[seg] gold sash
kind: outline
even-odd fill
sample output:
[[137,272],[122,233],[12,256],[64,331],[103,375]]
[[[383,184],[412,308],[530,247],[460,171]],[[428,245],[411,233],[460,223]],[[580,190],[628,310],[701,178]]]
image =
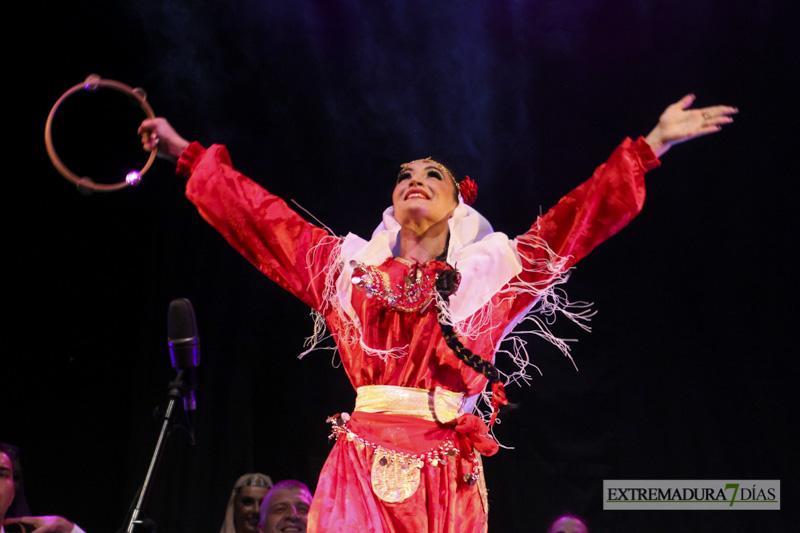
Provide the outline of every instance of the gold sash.
[[[444,390],[438,387],[432,390],[394,386],[371,385],[359,387],[354,411],[406,416],[442,423],[450,423],[463,413],[465,394]],[[418,457],[392,451],[378,445],[374,452],[371,470],[371,484],[374,492],[381,500],[391,503],[400,502],[412,496],[417,489],[420,481],[420,472],[425,464],[424,460]],[[432,459],[430,464],[437,465],[438,459]],[[454,447],[451,453],[457,453]]]
[[396,415],[409,416],[445,424],[452,422],[462,414],[466,398],[465,394],[450,391],[437,387],[433,390],[385,385],[358,386],[355,411]]

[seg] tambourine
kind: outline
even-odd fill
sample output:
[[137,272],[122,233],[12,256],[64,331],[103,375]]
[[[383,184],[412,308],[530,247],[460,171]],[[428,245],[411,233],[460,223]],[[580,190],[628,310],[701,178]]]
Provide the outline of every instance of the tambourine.
[[68,168],[61,160],[57,154],[52,141],[52,122],[56,112],[61,104],[70,96],[81,91],[94,91],[100,88],[110,88],[128,96],[141,107],[148,118],[154,118],[154,112],[146,100],[146,93],[140,88],[133,88],[118,81],[103,79],[95,73],[87,77],[85,81],[70,88],[56,101],[48,116],[45,128],[45,142],[48,154],[53,164],[60,174],[76,185],[81,192],[87,193],[94,192],[109,192],[119,190],[128,186],[138,185],[142,177],[152,165],[157,153],[157,148],[153,149],[143,168],[129,172],[126,176],[124,181],[108,184],[100,184],[87,177],[79,177]]

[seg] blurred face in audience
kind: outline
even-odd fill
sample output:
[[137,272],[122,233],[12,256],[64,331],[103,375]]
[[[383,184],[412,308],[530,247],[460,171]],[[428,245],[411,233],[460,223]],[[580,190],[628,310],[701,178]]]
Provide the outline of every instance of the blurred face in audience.
[[313,497],[305,490],[293,486],[276,490],[272,490],[262,504],[262,520],[259,530],[263,533],[305,533],[307,524],[309,510]]
[[242,486],[239,491],[234,502],[234,522],[236,533],[257,533],[260,514],[260,506],[263,499],[266,495],[268,491],[268,487],[258,486]]
[[570,516],[564,516],[555,521],[546,533],[588,533],[588,530],[585,524],[578,518]]
[[11,459],[5,452],[0,452],[0,520],[3,519],[14,498],[15,494],[13,475],[13,464]]

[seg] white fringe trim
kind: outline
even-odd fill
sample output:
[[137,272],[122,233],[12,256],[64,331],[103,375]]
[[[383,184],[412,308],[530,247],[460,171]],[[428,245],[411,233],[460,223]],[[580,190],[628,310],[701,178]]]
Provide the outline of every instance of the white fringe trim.
[[[544,339],[559,349],[577,370],[577,366],[572,356],[570,343],[578,340],[557,337],[550,328],[561,314],[587,332],[592,330],[588,324],[595,313],[590,302],[570,301],[565,290],[561,286],[570,278],[570,270],[563,270],[569,258],[557,255],[542,238],[527,234],[512,241],[521,262],[523,273],[537,274],[540,279],[535,282],[524,282],[517,276],[511,280],[497,293],[501,298],[499,303],[526,293],[534,299],[533,303],[510,324],[495,349],[493,361],[505,356],[514,364],[515,370],[507,373],[499,369],[506,384],[530,384],[533,378],[529,372],[531,368],[541,376],[541,369],[532,362],[525,336],[534,336]],[[342,325],[336,340],[352,346],[359,345],[366,355],[377,357],[384,361],[390,358],[401,358],[408,355],[408,345],[386,349],[378,349],[365,344],[362,327],[343,309],[336,291],[336,280],[343,270],[341,251],[343,238],[331,236],[336,241],[327,264],[320,274],[325,276],[322,312],[329,306],[338,316]],[[450,306],[436,293],[435,300],[442,321],[453,327],[459,337],[469,343],[491,332],[491,322],[494,303],[489,301],[466,319],[454,322]],[[313,332],[304,342],[304,351],[297,357],[301,358],[313,350],[334,350],[334,360],[338,351],[337,346],[319,346],[323,342],[334,335],[328,333],[323,313],[312,309]],[[478,395],[474,413],[488,421],[491,414],[491,390],[487,387]],[[318,246],[331,244],[327,237],[308,252],[307,261],[309,266],[315,264]],[[527,248],[527,256],[518,251]],[[496,424],[503,423],[498,417]]]
[[[324,282],[322,311],[328,305],[332,305],[336,298],[335,280],[341,269],[340,263],[335,259],[339,257],[342,243],[342,238],[332,235],[323,239],[308,251],[306,257],[307,267],[311,267],[317,260],[317,249],[321,246],[329,246],[334,241],[332,252],[330,256],[333,260],[329,260],[324,268],[309,281],[310,286],[319,275],[324,275]],[[306,349],[296,357],[301,359],[310,352],[319,349],[339,351],[335,345],[320,347],[320,343],[334,336],[328,332],[323,313],[312,308],[311,313],[313,324],[313,330],[311,335],[305,339],[303,345]]]

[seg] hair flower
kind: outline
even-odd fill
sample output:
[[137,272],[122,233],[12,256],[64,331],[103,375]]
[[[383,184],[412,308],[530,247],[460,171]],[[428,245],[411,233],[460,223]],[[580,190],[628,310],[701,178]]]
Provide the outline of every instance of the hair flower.
[[459,182],[459,191],[465,204],[471,205],[476,201],[477,195],[478,186],[475,181],[468,177],[470,176],[465,176],[465,179]]

